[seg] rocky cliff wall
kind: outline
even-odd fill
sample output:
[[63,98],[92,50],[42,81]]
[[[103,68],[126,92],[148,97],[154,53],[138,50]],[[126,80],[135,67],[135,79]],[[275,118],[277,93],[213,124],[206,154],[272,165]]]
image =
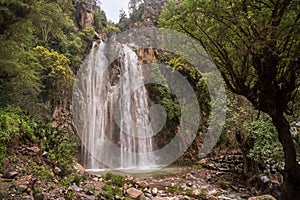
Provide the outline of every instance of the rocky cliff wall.
[[82,30],[88,27],[92,27],[94,24],[94,16],[95,6],[96,6],[93,0],[85,0],[77,4],[76,9],[76,17],[75,15],[77,26]]

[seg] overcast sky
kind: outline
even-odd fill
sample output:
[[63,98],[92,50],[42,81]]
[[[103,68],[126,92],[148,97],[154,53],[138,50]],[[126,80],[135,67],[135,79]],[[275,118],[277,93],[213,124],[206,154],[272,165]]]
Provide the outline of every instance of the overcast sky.
[[123,8],[127,13],[128,8],[128,4],[129,0],[100,0],[102,4],[101,7],[105,12],[106,13],[106,17],[110,20],[117,23],[119,20],[119,11]]

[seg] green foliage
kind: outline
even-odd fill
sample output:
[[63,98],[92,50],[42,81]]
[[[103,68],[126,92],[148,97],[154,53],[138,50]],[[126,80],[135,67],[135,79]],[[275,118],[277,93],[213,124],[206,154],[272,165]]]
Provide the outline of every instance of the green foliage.
[[34,130],[36,126],[36,123],[26,115],[24,114],[22,110],[18,108],[9,107],[5,109],[0,109],[0,165],[2,165],[3,160],[6,154],[6,148],[10,141],[17,140],[22,140],[24,141],[28,140],[32,142],[36,141],[37,139],[34,133]]
[[36,134],[39,139],[40,143],[40,145],[45,151],[49,152],[48,158],[53,161],[55,158],[55,162],[58,167],[62,170],[61,175],[62,173],[62,176],[72,173],[74,170],[72,166],[75,156],[78,151],[78,141],[76,137],[74,135],[65,133],[58,129],[46,124],[42,124],[36,128]]
[[42,192],[41,188],[37,187],[34,185],[33,188],[33,193],[34,195],[39,194],[43,193]]
[[[32,115],[37,116],[49,108],[48,105],[64,98],[70,93],[67,88],[71,88],[73,75],[70,65],[74,68],[78,67],[79,62],[89,45],[94,35],[93,29],[78,31],[72,19],[75,12],[74,5],[77,2],[70,0],[47,1],[43,0],[16,0],[12,1],[6,0],[0,1],[0,44],[2,47],[0,50],[0,107],[5,107],[9,105],[18,106],[25,110]],[[69,59],[68,63],[52,65],[55,58],[55,53],[62,55]],[[46,56],[52,55],[52,59],[48,60],[41,55],[36,55],[43,50]],[[54,49],[48,52],[47,49]],[[38,53],[37,48],[40,50]]]
[[60,6],[55,2],[50,2],[38,1],[35,6],[35,8],[33,11],[32,19],[36,32],[36,33],[40,40],[43,45],[47,44],[50,40],[53,40],[58,38],[64,34],[64,30],[63,29],[67,27],[72,25],[73,23],[70,17],[64,13],[63,12]]
[[276,165],[278,169],[283,169],[284,163],[284,159],[283,150],[281,145],[278,139],[277,132],[274,126],[271,121],[268,117],[265,116],[260,119],[249,123],[245,125],[247,138],[248,137],[255,139],[254,147],[249,152],[249,157],[260,163],[267,168],[266,171],[270,170],[271,164]]
[[[300,76],[299,60],[300,54],[300,39],[299,28],[300,20],[299,15],[300,9],[298,0],[284,1],[277,1],[259,0],[248,1],[240,0],[232,1],[218,0],[183,0],[179,4],[176,0],[172,0],[166,4],[160,17],[160,25],[181,32],[194,39],[197,44],[202,45],[214,60],[228,88],[236,94],[246,97],[253,107],[269,115],[278,132],[278,136],[283,147],[285,159],[285,172],[288,178],[284,179],[283,194],[287,196],[291,194],[291,188],[295,187],[299,181],[299,165],[296,158],[296,150],[286,115],[293,113],[296,95],[299,90]],[[280,149],[269,126],[262,121],[258,121],[248,127],[256,143],[251,155],[254,159],[261,159],[272,156],[279,161],[281,156],[277,154]],[[258,157],[254,156],[259,152],[261,152]],[[255,123],[262,124],[260,128]],[[296,198],[291,195],[291,199]]]
[[[9,107],[5,109],[0,109],[0,165],[2,165],[3,160],[7,152],[6,151],[7,145],[10,145],[9,141],[21,142],[25,144],[28,142],[33,143],[31,142],[39,143],[39,146],[44,150],[48,152],[47,156],[50,161],[55,163],[62,171],[62,175],[66,175],[71,173],[74,170],[72,166],[76,154],[78,150],[78,139],[73,135],[65,133],[60,130],[42,122],[38,122],[27,116],[22,110],[18,108]],[[39,170],[42,170],[41,173],[44,173],[43,168],[37,167],[33,164],[34,169],[37,174]],[[42,175],[43,177],[48,175],[46,173]]]
[[192,166],[192,167],[196,169],[202,169],[203,167],[201,163],[198,163]]
[[70,188],[69,188],[65,191],[64,192],[64,198],[67,200],[73,200],[75,197],[75,192]]
[[67,177],[62,178],[60,182],[60,185],[65,187],[66,188],[70,187],[71,186],[72,186],[70,179],[66,176]]
[[[238,133],[244,136],[246,135],[246,132],[244,124],[250,123],[254,121],[257,117],[258,116],[258,112],[251,104],[247,99],[241,96],[236,95],[229,91],[227,93],[226,120],[226,122],[222,133],[220,137],[219,142],[220,146],[224,149],[230,149],[238,147],[244,144],[239,144],[236,140],[236,134]],[[247,141],[238,141],[244,143]],[[245,136],[243,138],[247,140]],[[247,151],[250,149],[244,149]]]
[[[166,77],[163,77],[162,73],[159,68],[158,68],[154,65],[152,70],[152,74],[151,76],[155,77],[157,83],[160,83],[156,85],[151,85],[150,89],[149,87],[150,93],[150,98],[154,104],[159,104],[163,106],[167,114],[167,123],[176,124],[178,124],[180,115],[181,114],[180,107],[179,103],[176,97],[170,90],[167,86],[167,82],[165,78]],[[154,95],[151,94],[156,94]]]
[[74,183],[78,186],[80,186],[80,182],[83,180],[84,180],[85,177],[77,174],[75,174],[73,178],[73,183]]
[[89,42],[94,35],[95,34],[94,30],[95,32],[94,28],[90,27],[84,29],[80,32],[78,33],[80,34],[78,34],[81,39],[82,40],[86,42],[87,43]]
[[106,183],[102,188],[103,192],[104,191],[101,195],[105,197],[106,199],[113,200],[115,195],[117,195],[121,197],[122,196],[122,192],[121,188],[114,186],[111,185]]
[[64,98],[65,98],[69,95],[74,79],[73,71],[69,67],[70,62],[68,58],[63,55],[53,50],[48,50],[46,47],[38,46],[33,49],[34,55],[42,67],[41,74],[41,79],[43,83],[46,87],[43,93],[43,96],[46,101],[59,102],[64,102]]
[[31,113],[34,113],[38,106],[38,97],[40,90],[41,83],[38,77],[39,66],[34,59],[31,52],[25,50],[31,47],[31,41],[33,37],[31,22],[21,22],[12,24],[7,28],[6,32],[2,36],[0,33],[0,44],[2,47],[0,50],[0,107],[4,107],[8,105],[20,106],[23,109],[27,110]]
[[[206,83],[208,76],[213,76],[207,72],[204,77],[200,74],[199,70],[190,63],[187,60],[180,56],[164,52],[159,55],[158,58],[159,62],[169,66],[172,72],[170,76],[166,79],[169,80],[176,79],[176,73],[178,73],[185,78],[193,89],[198,101],[197,103],[202,111],[200,115],[201,115],[202,124],[204,127],[207,120],[208,114],[210,111],[210,99]],[[168,88],[164,87],[163,85],[166,85],[166,81],[164,77],[160,76],[162,72],[154,66],[153,69],[153,75],[157,80],[155,81],[162,85],[154,86],[154,91],[149,92],[155,94],[154,98],[154,102],[164,106],[167,113],[168,119],[171,124],[178,124],[181,115],[181,111],[179,103],[177,99]],[[181,84],[176,85],[176,80],[175,83],[173,81],[172,86],[174,88],[178,88],[183,89]],[[191,119],[186,121],[194,121],[195,116],[193,114],[184,116]],[[218,79],[210,78],[212,80],[216,80]],[[190,105],[186,105],[185,104],[186,108]]]
[[35,162],[30,162],[30,167],[33,173],[34,174],[40,177],[41,178],[48,180],[51,180],[52,179],[52,175],[50,170],[48,170],[45,166],[41,166],[39,165]]
[[[130,16],[130,21],[133,25],[134,26],[139,26],[139,22],[141,21],[143,13],[144,13],[144,3],[141,1],[139,1],[133,0],[137,2],[133,3],[136,5],[132,5]],[[130,5],[130,2],[129,3]]]
[[11,25],[22,20],[23,19],[29,16],[32,10],[33,6],[36,1],[37,0],[13,0],[15,1],[7,0],[2,0],[0,3],[0,22],[1,30],[0,32],[1,34],[6,31],[7,28]]
[[140,27],[143,16],[144,10],[144,1],[138,0],[132,0],[128,2],[129,16],[128,18],[126,13],[123,9],[121,10],[120,11],[119,18],[119,22],[117,25],[121,31],[125,31],[133,27]]
[[124,185],[126,181],[125,182],[125,177],[120,175],[109,173],[111,172],[109,172],[105,174],[103,178],[105,178],[103,179],[107,181],[109,180],[111,181],[110,184],[115,185],[119,187],[123,187],[123,185]]
[[105,12],[99,8],[98,7],[95,11],[94,15],[94,19],[95,31],[99,33],[105,32],[104,31],[104,29],[107,25],[107,20]]
[[122,189],[121,189],[124,185],[126,181],[125,180],[124,176],[119,175],[108,172],[103,177],[107,182],[103,185],[102,190],[104,191],[101,195],[105,197],[106,199],[110,199],[113,200],[115,195],[122,196]]
[[112,23],[108,23],[106,27],[104,29],[105,34],[106,33],[108,37],[113,35],[115,33],[120,32],[120,30],[117,26]]

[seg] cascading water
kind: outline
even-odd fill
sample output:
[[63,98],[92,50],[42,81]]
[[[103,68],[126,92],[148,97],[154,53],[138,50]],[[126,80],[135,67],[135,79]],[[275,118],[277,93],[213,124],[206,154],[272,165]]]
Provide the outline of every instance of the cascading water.
[[73,105],[74,117],[77,122],[77,126],[83,145],[83,158],[84,166],[89,169],[101,169],[107,166],[122,169],[147,169],[155,165],[156,158],[152,152],[154,151],[153,132],[149,119],[148,97],[146,89],[144,85],[143,71],[139,64],[137,55],[126,45],[119,45],[119,65],[108,68],[110,64],[106,56],[105,42],[97,46],[93,45],[91,52],[82,66],[77,76],[79,81],[77,81],[73,98],[78,105]]

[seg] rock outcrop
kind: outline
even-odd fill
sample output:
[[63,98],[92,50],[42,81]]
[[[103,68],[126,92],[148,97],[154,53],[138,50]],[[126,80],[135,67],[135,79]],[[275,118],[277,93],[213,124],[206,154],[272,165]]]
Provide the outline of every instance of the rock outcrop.
[[144,21],[143,22],[144,25],[147,26],[153,26],[157,25],[159,16],[162,10],[163,5],[167,2],[169,1],[167,0],[145,0],[144,3],[144,10],[143,17],[142,17]]
[[76,19],[77,25],[81,30],[86,28],[88,27],[92,27],[94,24],[94,14],[95,8],[94,1],[92,0],[84,0],[76,6]]

